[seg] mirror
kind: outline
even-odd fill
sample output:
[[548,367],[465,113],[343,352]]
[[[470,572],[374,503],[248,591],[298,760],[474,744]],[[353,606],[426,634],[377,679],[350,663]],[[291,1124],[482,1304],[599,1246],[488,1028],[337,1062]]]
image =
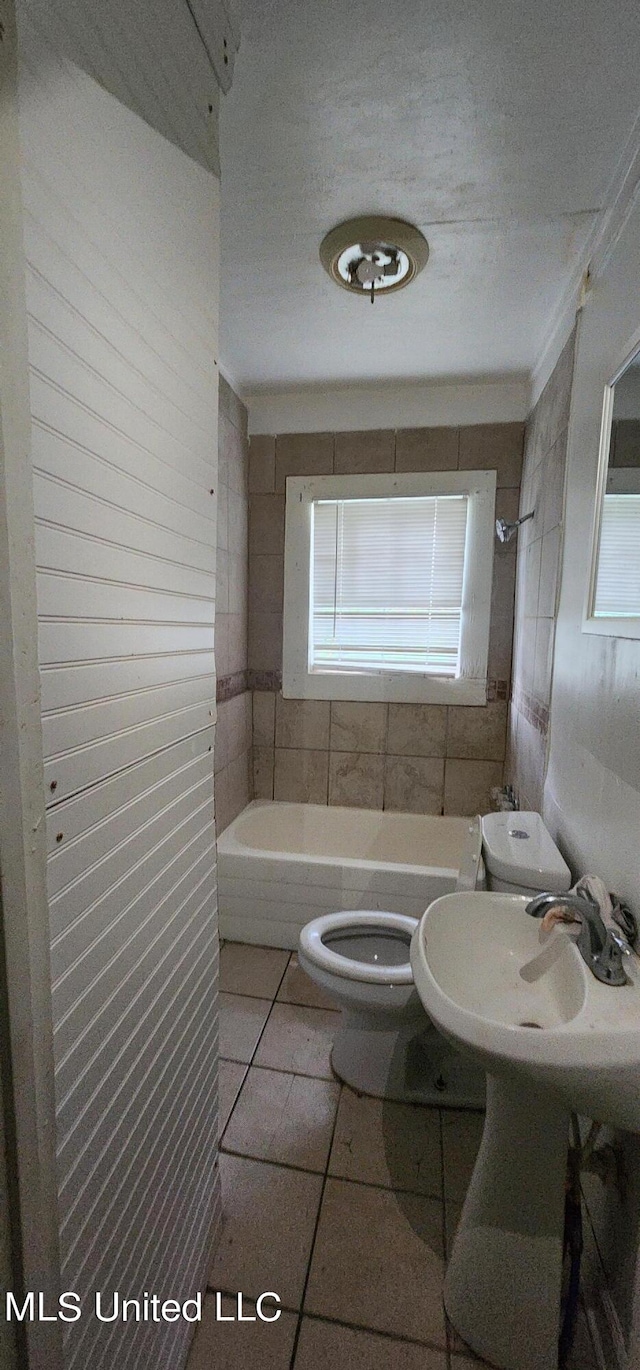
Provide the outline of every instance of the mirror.
[[617,631],[624,636],[624,621],[640,618],[640,349],[638,349],[611,384],[606,387],[601,438],[598,524],[596,530],[594,569],[591,591],[590,616],[606,629],[607,622],[612,630],[617,619]]

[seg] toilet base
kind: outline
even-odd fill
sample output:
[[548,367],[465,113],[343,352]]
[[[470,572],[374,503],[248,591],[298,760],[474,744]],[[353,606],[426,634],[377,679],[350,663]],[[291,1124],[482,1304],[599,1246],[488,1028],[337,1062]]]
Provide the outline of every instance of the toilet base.
[[335,1074],[357,1092],[395,1101],[441,1107],[480,1109],[485,1107],[485,1076],[482,1070],[471,1064],[440,1035],[432,1024],[414,1021],[391,1029],[362,1028],[359,1018],[343,1010],[343,1025],[334,1039],[330,1060]]

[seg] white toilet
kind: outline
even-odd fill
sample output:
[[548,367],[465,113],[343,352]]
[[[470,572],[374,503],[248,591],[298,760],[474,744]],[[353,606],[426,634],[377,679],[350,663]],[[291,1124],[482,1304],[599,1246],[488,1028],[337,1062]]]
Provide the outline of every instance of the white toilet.
[[[389,1099],[462,1107],[482,1107],[484,1102],[484,1076],[440,1036],[427,1017],[414,986],[409,956],[411,939],[420,919],[396,913],[360,910],[331,913],[310,922],[300,931],[299,963],[314,982],[333,996],[342,1008],[342,1023],[332,1048],[332,1065],[336,1075],[359,1092]],[[470,855],[472,876],[478,886],[533,896],[543,890],[564,891],[571,885],[571,874],[538,813],[520,811],[487,814],[481,820],[483,868],[476,836],[476,852]],[[469,874],[470,860],[464,860],[459,884]],[[470,841],[479,829],[470,824]]]

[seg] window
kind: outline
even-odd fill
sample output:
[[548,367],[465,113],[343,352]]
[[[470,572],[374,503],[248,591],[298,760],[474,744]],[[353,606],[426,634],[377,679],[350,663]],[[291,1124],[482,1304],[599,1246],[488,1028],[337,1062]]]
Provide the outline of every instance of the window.
[[425,474],[292,478],[287,481],[283,692],[290,697],[485,703],[496,472],[449,472]]

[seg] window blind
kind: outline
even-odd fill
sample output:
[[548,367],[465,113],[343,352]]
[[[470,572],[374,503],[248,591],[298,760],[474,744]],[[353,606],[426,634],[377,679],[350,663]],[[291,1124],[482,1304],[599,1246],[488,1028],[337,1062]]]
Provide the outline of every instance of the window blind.
[[597,617],[613,617],[636,616],[640,613],[640,494],[606,494],[604,498],[600,540],[596,594],[594,612]]
[[312,506],[310,650],[310,671],[412,672],[454,677],[459,673],[463,581],[468,503],[467,495],[375,498],[315,501]]

